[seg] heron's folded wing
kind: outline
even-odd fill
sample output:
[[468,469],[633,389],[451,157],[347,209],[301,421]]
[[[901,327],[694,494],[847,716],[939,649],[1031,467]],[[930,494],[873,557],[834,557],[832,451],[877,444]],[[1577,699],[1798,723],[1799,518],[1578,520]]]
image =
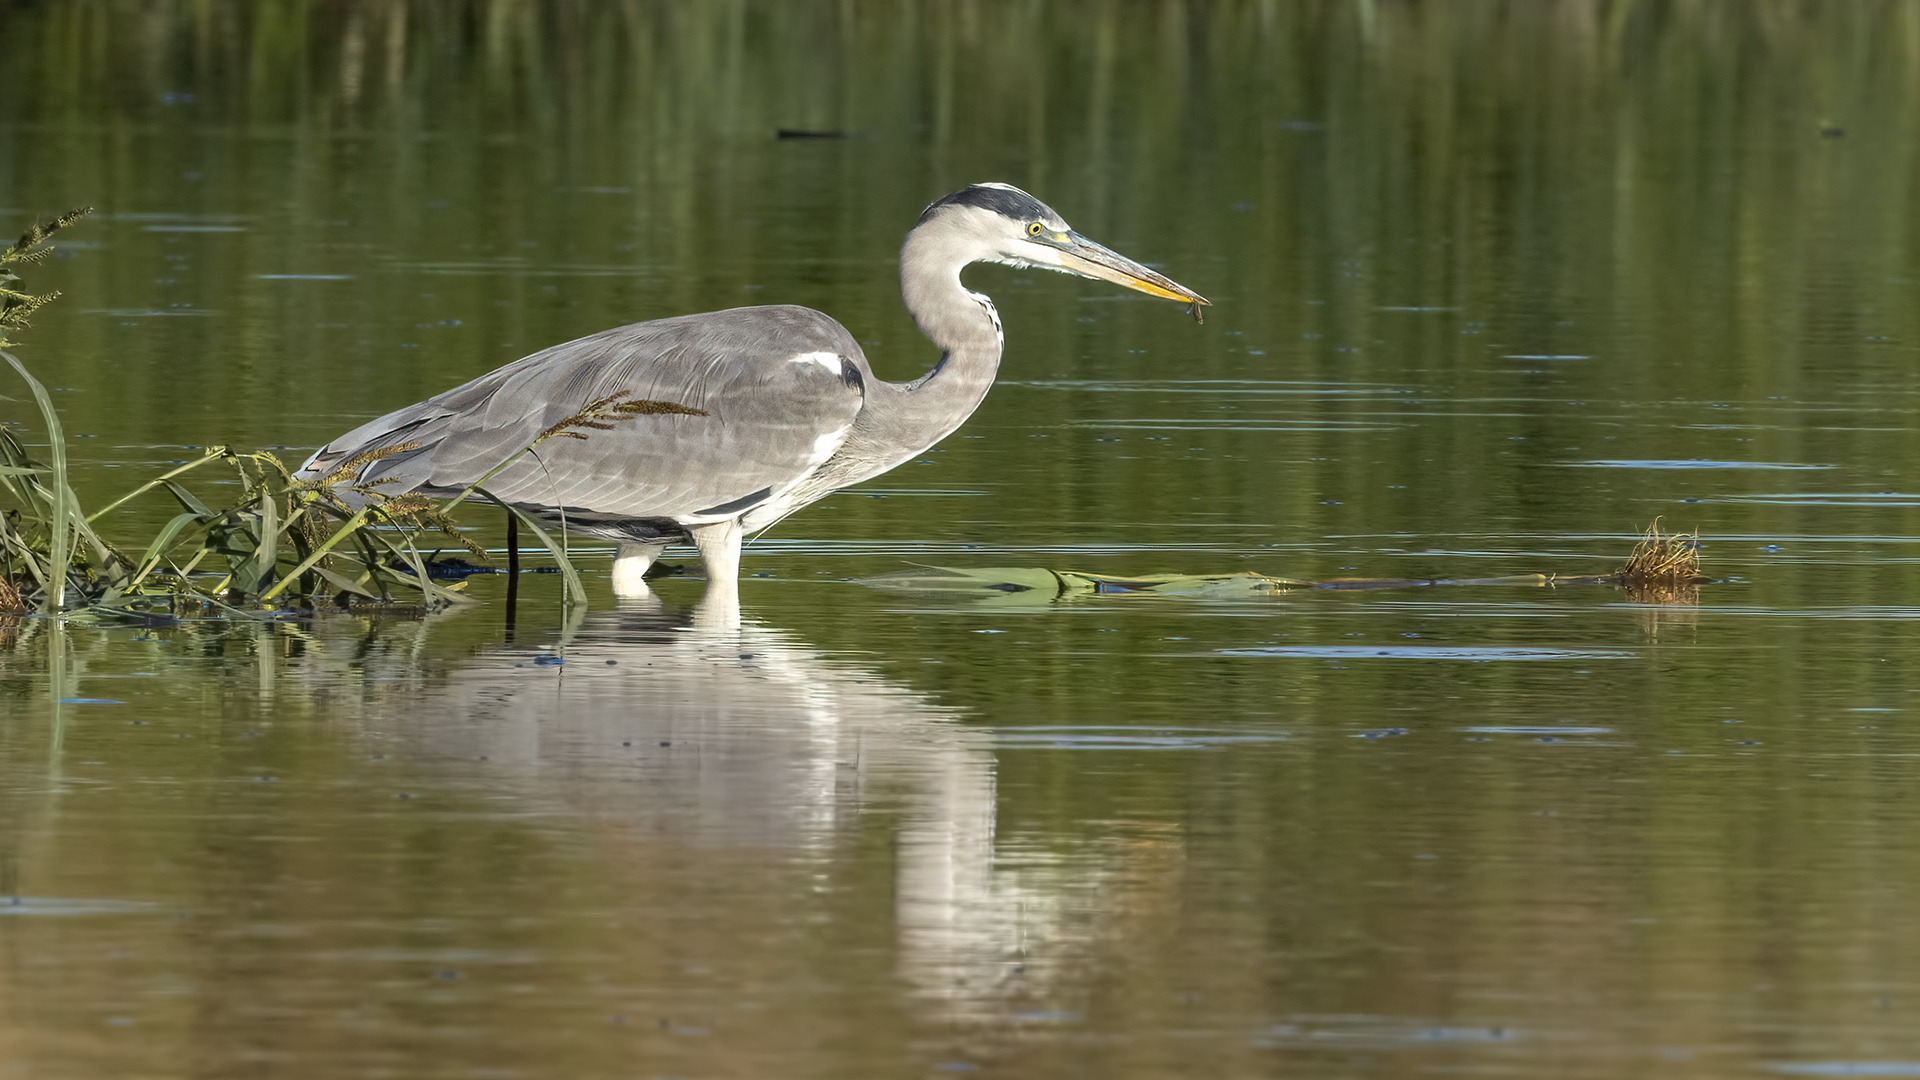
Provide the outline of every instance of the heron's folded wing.
[[[361,482],[385,481],[384,490],[458,490],[499,469],[484,485],[495,496],[514,503],[611,517],[697,519],[728,516],[801,480],[843,444],[865,399],[858,369],[844,358],[860,351],[845,330],[822,314],[802,308],[756,308],[669,319],[612,330],[535,354],[429,400],[379,419],[328,445],[306,468],[315,474],[373,450],[387,455],[356,470]],[[629,416],[610,409],[568,426],[590,404],[610,400],[639,405]]]

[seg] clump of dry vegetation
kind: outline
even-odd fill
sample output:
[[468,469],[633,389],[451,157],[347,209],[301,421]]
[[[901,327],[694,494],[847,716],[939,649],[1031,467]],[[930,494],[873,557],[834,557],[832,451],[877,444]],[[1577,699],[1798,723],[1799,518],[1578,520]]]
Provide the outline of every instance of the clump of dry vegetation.
[[1663,533],[1658,518],[1648,528],[1622,567],[1610,579],[1628,591],[1631,600],[1649,603],[1690,603],[1695,598],[1698,586],[1711,581],[1699,572],[1699,536],[1697,530],[1691,533]]

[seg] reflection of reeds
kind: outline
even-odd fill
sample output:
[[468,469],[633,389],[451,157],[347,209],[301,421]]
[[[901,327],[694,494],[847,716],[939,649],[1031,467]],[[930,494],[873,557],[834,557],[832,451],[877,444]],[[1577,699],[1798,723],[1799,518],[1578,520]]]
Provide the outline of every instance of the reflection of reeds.
[[10,650],[19,639],[22,617],[32,610],[4,574],[0,574],[0,651]]

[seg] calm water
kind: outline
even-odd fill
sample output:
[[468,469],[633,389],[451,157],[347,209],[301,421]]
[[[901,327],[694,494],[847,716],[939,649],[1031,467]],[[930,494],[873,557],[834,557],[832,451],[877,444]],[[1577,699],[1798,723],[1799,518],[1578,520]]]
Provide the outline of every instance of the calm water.
[[[884,375],[911,378],[934,359],[898,305],[892,259],[926,201],[983,178],[1021,183],[1089,234],[1213,297],[1208,319],[1097,283],[984,266],[968,278],[998,301],[1010,343],[1001,385],[961,433],[914,464],[795,516],[748,549],[740,632],[694,629],[698,580],[661,582],[658,605],[617,605],[595,558],[591,609],[564,611],[557,577],[527,577],[516,634],[502,629],[499,577],[472,579],[483,605],[435,617],[107,630],[26,625],[0,639],[0,1077],[332,1077],[1920,1077],[1920,478],[1919,3],[1029,3],[140,3],[0,5],[0,229],[84,203],[100,208],[28,282],[60,291],[19,352],[59,392],[84,495],[98,505],[207,443],[305,451],[358,423],[545,345],[642,318],[771,301],[816,305],[848,324]],[[1711,585],[1692,604],[1644,605],[1609,589],[1446,585],[1234,599],[893,591],[860,582],[920,565],[1435,578],[1608,572],[1650,521],[1702,533]],[[156,498],[107,524],[131,543],[174,512]],[[0,417],[43,442],[29,405],[2,401]]]

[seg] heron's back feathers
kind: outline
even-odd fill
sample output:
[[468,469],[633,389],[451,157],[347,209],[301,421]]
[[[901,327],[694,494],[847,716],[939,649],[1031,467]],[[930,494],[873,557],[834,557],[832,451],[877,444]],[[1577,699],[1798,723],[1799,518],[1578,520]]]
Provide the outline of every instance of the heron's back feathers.
[[[756,506],[781,502],[827,462],[849,437],[866,396],[866,362],[856,341],[834,319],[805,307],[781,306],[733,309],[624,326],[543,350],[429,399],[369,422],[328,444],[307,461],[300,474],[321,479],[362,458],[349,480],[391,494],[414,490],[450,495],[506,464],[482,486],[495,497],[523,507],[560,510],[574,527],[619,538],[683,532],[683,526],[740,515]],[[609,409],[584,424],[562,426],[590,404],[607,401],[658,404],[630,415]],[[653,525],[611,527],[625,520]]]

